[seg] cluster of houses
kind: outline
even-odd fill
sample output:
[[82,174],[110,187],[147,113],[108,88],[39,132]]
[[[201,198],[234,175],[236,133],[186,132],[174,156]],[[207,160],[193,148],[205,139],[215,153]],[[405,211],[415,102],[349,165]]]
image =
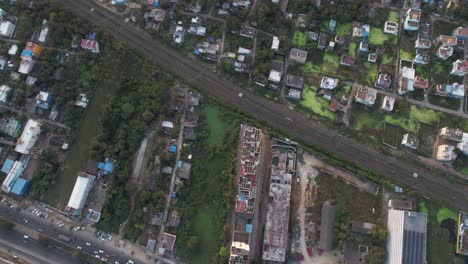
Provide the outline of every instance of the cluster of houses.
[[437,151],[436,155],[436,159],[443,162],[449,162],[454,160],[457,158],[457,154],[455,150],[458,149],[463,155],[468,155],[468,134],[459,129],[445,127],[440,129],[439,133]]

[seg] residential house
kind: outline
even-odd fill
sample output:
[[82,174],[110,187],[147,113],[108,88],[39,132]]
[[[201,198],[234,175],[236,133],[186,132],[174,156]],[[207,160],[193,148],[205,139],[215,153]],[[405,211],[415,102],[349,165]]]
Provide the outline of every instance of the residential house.
[[272,61],[271,62],[271,67],[269,75],[268,80],[272,82],[279,83],[281,80],[284,65],[283,62],[274,60]]
[[317,41],[319,38],[319,34],[315,32],[311,31],[308,31],[307,34],[308,34],[308,38],[313,41]]
[[463,60],[459,59],[457,61],[453,62],[452,70],[451,70],[450,74],[462,77],[466,75],[468,72],[468,62],[467,60]]
[[463,41],[468,39],[468,27],[459,27],[455,29],[453,33],[453,36],[460,40],[464,40]]
[[8,96],[10,92],[12,89],[12,88],[6,85],[1,85],[0,88],[0,102],[5,103],[7,102]]
[[367,88],[363,86],[361,86],[356,94],[355,100],[358,104],[359,103],[369,106],[373,106],[375,103],[377,95],[377,91],[373,89]]
[[198,114],[194,111],[186,111],[185,115],[184,124],[184,128],[183,135],[184,139],[189,140],[196,140],[196,130],[198,126]]
[[245,9],[243,10],[249,9],[251,2],[248,0],[233,0],[232,5],[232,7],[236,8]]
[[368,58],[368,62],[376,63],[377,59],[377,54],[375,53],[369,53]]
[[419,139],[414,135],[407,134],[403,135],[402,143],[400,143],[406,147],[416,150],[419,144]]
[[395,102],[395,98],[391,96],[385,96],[382,104],[381,109],[390,112],[392,112],[394,107]]
[[330,104],[329,105],[329,109],[331,112],[335,112],[339,109],[340,105],[336,100],[331,100]]
[[379,88],[385,89],[389,89],[391,86],[391,75],[389,74],[384,73],[380,73],[375,83],[375,86]]
[[320,87],[321,89],[332,90],[338,86],[339,80],[338,79],[325,76],[323,76],[320,83]]
[[327,48],[329,34],[325,33],[326,32],[321,32],[319,36],[318,43],[318,48],[323,50]]
[[8,55],[15,56],[18,50],[18,46],[14,44],[12,45],[11,46],[8,51]]
[[53,98],[53,97],[50,93],[42,91],[36,96],[36,107],[39,108],[46,110],[48,110],[52,104]]
[[404,66],[400,70],[400,76],[398,94],[402,95],[408,93],[406,92],[410,92],[414,91],[414,89],[415,69]]
[[404,30],[413,31],[417,31],[419,28],[421,16],[421,10],[419,9],[415,9],[411,8],[407,10],[406,16],[404,22]]
[[398,30],[399,26],[398,23],[391,21],[386,21],[384,27],[384,33],[396,35],[398,35]]
[[451,84],[437,85],[435,94],[439,96],[450,97],[460,99],[464,97],[465,95],[465,88],[463,84],[455,83]]
[[279,39],[277,36],[273,36],[272,44],[271,49],[271,50],[276,51],[280,50],[279,49],[280,40]]
[[343,55],[341,58],[340,63],[340,65],[349,66],[353,66],[355,61],[356,60],[352,57],[347,55]]
[[429,79],[420,77],[421,76],[415,76],[414,81],[413,87],[417,89],[425,89],[429,88]]
[[16,25],[9,21],[5,20],[4,20],[0,22],[0,36],[3,36],[11,38],[14,32]]
[[355,37],[364,38],[368,38],[369,36],[370,28],[369,24],[365,24],[358,22],[353,22],[352,27],[352,36]]
[[453,55],[454,49],[452,46],[449,46],[444,44],[439,47],[436,54],[438,58],[443,59],[441,60],[446,60],[452,56]]
[[185,36],[186,31],[182,25],[182,21],[179,21],[172,31],[174,32],[172,34],[172,38],[173,42],[177,45],[181,45],[183,43]]
[[302,92],[302,91],[295,89],[291,88],[288,93],[287,98],[292,100],[299,101],[301,100]]
[[171,134],[174,127],[174,126],[173,122],[169,121],[163,121],[161,125],[163,128],[164,132],[166,135],[170,135]]
[[293,62],[299,63],[304,64],[307,58],[307,51],[301,50],[296,48],[292,48],[289,54],[289,60]]
[[286,86],[292,88],[300,90],[304,89],[304,79],[301,77],[289,74],[287,74],[286,79]]
[[35,62],[34,60],[23,60],[25,59],[21,60],[20,65],[18,71],[20,73],[25,74],[29,74],[32,70],[34,66]]
[[465,155],[468,155],[468,133],[463,133],[462,142],[461,142],[457,144],[457,148]]
[[250,239],[250,233],[241,231],[234,231],[232,237],[232,241],[230,250],[229,263],[236,264],[246,264],[250,263],[250,245],[249,247]]
[[245,37],[253,39],[255,35],[256,31],[254,28],[247,26],[242,26],[241,30],[240,31],[240,35]]
[[359,45],[359,52],[362,53],[367,53],[369,51],[368,48],[368,42],[366,41],[361,41]]
[[46,40],[49,30],[48,22],[45,18],[42,23],[42,26],[41,31],[39,35],[38,40],[39,42],[44,43]]
[[444,162],[449,162],[455,160],[457,157],[457,155],[454,150],[455,150],[455,147],[447,144],[443,144],[437,147],[436,160]]
[[415,48],[418,49],[429,49],[431,46],[431,41],[429,39],[421,38],[419,35],[417,39],[415,42]]
[[205,36],[206,34],[206,27],[202,26],[201,23],[201,19],[198,17],[194,17],[191,19],[191,23],[187,31],[190,34],[192,34],[200,36]]
[[341,45],[345,44],[346,40],[346,37],[345,36],[335,35],[334,42],[339,44]]
[[41,124],[33,119],[29,119],[26,124],[24,129],[20,137],[17,141],[17,143],[15,147],[15,151],[20,153],[28,155],[36,142],[40,134],[41,130]]
[[443,138],[444,139],[453,141],[458,142],[462,142],[463,140],[463,131],[459,129],[455,129],[447,127],[442,127],[439,132],[439,136]]
[[19,121],[12,117],[8,118],[4,118],[0,119],[0,132],[12,137],[15,138],[17,137],[20,131],[21,125]]
[[414,59],[413,61],[418,64],[422,65],[426,65],[429,64],[430,60],[430,56],[428,55],[426,50],[418,49]]
[[456,46],[458,42],[457,38],[453,36],[442,35],[441,34],[437,40],[438,40],[441,44],[449,46]]

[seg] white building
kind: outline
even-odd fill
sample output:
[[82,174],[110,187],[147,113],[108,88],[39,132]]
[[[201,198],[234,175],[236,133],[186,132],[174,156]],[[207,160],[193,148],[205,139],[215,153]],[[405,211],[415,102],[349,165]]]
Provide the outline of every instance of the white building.
[[0,35],[3,36],[10,37],[12,36],[15,29],[15,24],[9,21],[3,21],[1,22],[0,23]]
[[382,107],[380,108],[386,111],[391,112],[392,112],[394,107],[395,99],[394,97],[390,96],[385,96],[383,100]]
[[7,102],[8,95],[11,90],[11,87],[10,87],[6,85],[1,85],[0,88],[0,102],[5,103]]
[[86,200],[94,182],[95,176],[81,172],[78,176],[68,203],[65,209],[65,211],[75,216],[79,216],[83,210]]
[[13,187],[13,186],[16,181],[23,173],[25,168],[24,164],[20,161],[15,161],[9,172],[3,182],[1,187],[3,191],[8,192],[6,193],[10,192]]
[[268,80],[273,82],[278,83],[281,81],[282,73],[274,69],[271,69],[269,75]]
[[457,155],[454,150],[455,150],[455,147],[447,144],[443,144],[443,145],[438,146],[437,150],[436,159],[439,161],[445,162],[449,162],[456,159]]
[[17,140],[17,144],[15,148],[15,152],[16,151],[23,154],[29,154],[31,150],[38,138],[41,131],[41,124],[33,119],[29,119],[22,133],[21,137]]
[[278,51],[280,42],[279,38],[277,36],[273,36],[272,44],[271,49],[274,51]]
[[48,33],[49,29],[47,20],[45,19],[44,18],[41,31],[39,36],[38,39],[39,42],[44,43],[46,40]]
[[15,56],[18,50],[18,46],[14,44],[13,44],[8,51],[8,55],[14,56],[14,54]]
[[462,142],[461,142],[457,144],[457,148],[465,155],[468,155],[468,133],[463,133]]
[[18,71],[20,73],[25,74],[29,74],[32,70],[35,63],[35,61],[33,60],[27,60],[23,59],[22,61],[21,59],[20,65]]
[[387,248],[387,255],[386,264],[403,264],[407,263],[422,264],[426,264],[426,252],[427,230],[427,216],[428,215],[416,212],[391,209],[388,210],[388,218],[387,225],[388,229]]

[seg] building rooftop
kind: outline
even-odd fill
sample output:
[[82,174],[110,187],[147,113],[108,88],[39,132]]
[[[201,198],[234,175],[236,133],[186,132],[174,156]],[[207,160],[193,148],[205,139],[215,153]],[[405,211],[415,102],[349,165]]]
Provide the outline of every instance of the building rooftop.
[[304,79],[301,77],[289,74],[287,74],[286,79],[286,86],[291,87],[297,89],[301,89],[301,91],[304,87]]
[[331,90],[337,87],[339,80],[335,78],[332,78],[327,76],[323,76],[320,83],[320,88],[325,89]]
[[39,122],[32,119],[29,119],[27,123],[26,124],[21,136],[20,137],[17,141],[16,148],[15,146],[15,151],[20,153],[23,154],[29,154],[30,152],[37,140],[41,131],[41,125]]

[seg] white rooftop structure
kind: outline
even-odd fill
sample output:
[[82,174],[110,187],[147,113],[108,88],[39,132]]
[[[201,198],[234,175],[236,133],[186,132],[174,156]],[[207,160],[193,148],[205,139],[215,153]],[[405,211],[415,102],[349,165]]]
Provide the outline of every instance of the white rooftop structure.
[[8,37],[10,37],[12,36],[15,29],[15,24],[9,21],[3,21],[1,22],[0,23],[0,35]]
[[272,44],[271,48],[272,50],[277,51],[279,49],[279,45],[280,41],[278,37],[277,36],[273,36]]
[[18,46],[14,44],[10,47],[10,48],[8,52],[8,54],[13,56],[16,55],[16,54],[18,50]]
[[276,70],[272,69],[270,71],[268,80],[274,82],[279,83],[281,80],[282,73]]
[[39,42],[44,43],[47,37],[49,29],[47,22],[47,20],[45,19],[43,20],[42,29],[38,38],[38,40]]
[[24,154],[29,154],[32,148],[37,140],[39,135],[41,131],[41,124],[33,119],[29,119],[22,133],[21,137],[17,140],[17,144],[14,151]]
[[461,142],[457,144],[457,148],[465,155],[468,155],[468,133],[463,133],[462,142]]
[[0,102],[5,103],[7,102],[8,95],[12,88],[6,85],[1,85],[0,88]]
[[19,73],[25,74],[29,74],[31,71],[35,63],[35,61],[33,60],[23,60],[25,59],[21,60],[19,69],[18,70]]
[[390,209],[388,211],[388,218],[387,225],[388,229],[387,250],[387,257],[386,264],[425,264],[426,262],[427,221],[427,215],[418,212]]
[[447,144],[443,144],[443,145],[438,146],[436,155],[436,159],[443,162],[448,162],[456,159],[457,155],[454,150],[455,150],[455,147]]
[[1,187],[3,191],[8,192],[11,190],[14,184],[18,178],[22,175],[25,168],[24,164],[20,161],[15,161],[12,167],[3,182]]
[[395,98],[391,96],[385,96],[383,100],[382,106],[381,108],[386,111],[390,112],[393,111],[394,104],[395,102]]
[[173,122],[169,121],[163,121],[162,123],[162,127],[169,128],[174,128],[174,126]]
[[332,90],[332,89],[336,88],[339,82],[339,80],[338,79],[325,76],[323,76],[321,80],[320,87],[320,88]]
[[83,209],[88,195],[92,187],[95,176],[88,174],[84,173],[80,173],[78,176],[68,203],[65,209],[65,211],[69,212],[74,215],[80,215]]

